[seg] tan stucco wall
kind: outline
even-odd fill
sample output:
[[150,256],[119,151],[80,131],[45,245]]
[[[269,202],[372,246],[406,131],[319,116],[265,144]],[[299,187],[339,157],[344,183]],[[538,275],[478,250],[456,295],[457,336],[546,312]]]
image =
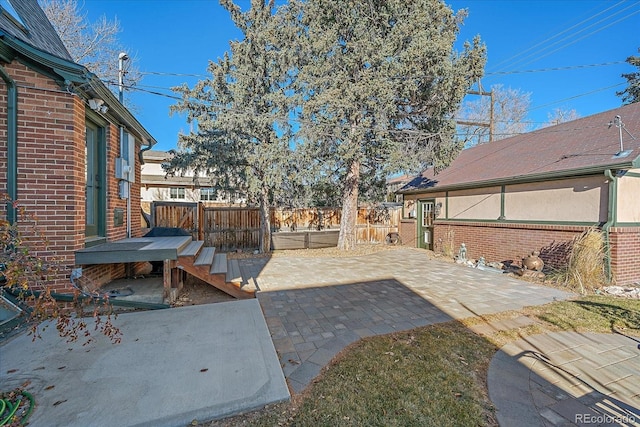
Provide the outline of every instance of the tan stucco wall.
[[618,179],[617,200],[617,221],[624,223],[628,222],[633,223],[640,223],[640,177],[630,176],[624,176]]
[[507,220],[554,221],[587,222],[605,222],[607,218],[608,194],[608,185],[604,176],[589,177],[507,186],[505,190],[505,216]]
[[446,192],[437,192],[439,193],[424,194],[414,195],[405,195],[403,199],[403,218],[413,218],[411,215],[413,214],[418,216],[418,207],[417,202],[420,200],[429,200],[433,199],[436,205],[440,204],[440,213],[439,218],[444,218],[446,210],[446,204],[447,200],[446,196]]
[[175,188],[185,188],[185,199],[171,199],[170,194],[170,187],[142,187],[141,192],[141,199],[146,202],[159,201],[191,202],[195,202],[200,201],[200,190],[187,188],[176,184]]
[[501,187],[498,186],[480,189],[474,189],[454,191],[449,192],[448,203],[448,209],[443,211],[442,217],[444,217],[444,212],[448,211],[448,215],[447,219],[461,219],[496,220],[500,216],[501,196]]
[[406,218],[410,217],[413,211],[417,212],[416,201],[418,196],[414,195],[404,195],[403,200],[403,217]]

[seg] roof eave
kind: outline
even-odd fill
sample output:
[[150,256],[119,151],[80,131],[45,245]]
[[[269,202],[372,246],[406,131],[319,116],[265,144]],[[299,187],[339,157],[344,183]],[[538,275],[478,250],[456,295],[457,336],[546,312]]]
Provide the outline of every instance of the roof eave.
[[66,83],[80,83],[86,80],[84,76],[87,68],[63,58],[58,57],[38,49],[6,33],[0,31],[0,39],[17,54],[30,60],[36,62],[53,70]]
[[[144,127],[115,96],[96,75],[90,72],[83,66],[40,50],[10,35],[0,31],[0,38],[1,42],[0,56],[5,59],[12,60],[15,56],[20,56],[30,61],[50,69],[58,78],[59,83],[64,86],[77,85],[76,90],[88,83],[91,92],[106,102],[112,115],[136,132],[145,142],[149,147],[158,143]],[[86,88],[80,92],[87,93]]]
[[394,193],[407,195],[457,190],[514,184],[534,182],[546,181],[579,176],[603,174],[605,170],[623,170],[634,169],[640,167],[640,156],[630,160],[630,161],[621,163],[621,162],[567,170],[548,172],[536,174],[522,175],[489,180],[463,183],[442,186],[434,185],[434,187],[405,190],[399,190]]
[[108,106],[110,112],[116,116],[129,127],[141,136],[150,147],[154,146],[157,142],[153,137],[126,107],[122,105],[112,92],[104,84],[95,74],[89,73],[88,77],[90,86],[98,98],[103,99]]

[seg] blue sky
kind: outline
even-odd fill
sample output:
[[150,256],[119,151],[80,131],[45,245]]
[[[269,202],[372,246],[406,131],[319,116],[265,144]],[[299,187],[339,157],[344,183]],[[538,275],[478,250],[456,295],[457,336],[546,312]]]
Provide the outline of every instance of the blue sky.
[[[576,111],[582,117],[621,106],[621,99],[614,93],[626,88],[626,81],[620,74],[638,71],[624,62],[628,56],[637,55],[640,47],[640,1],[550,0],[456,0],[446,2],[455,10],[467,8],[469,15],[461,28],[460,43],[479,35],[487,46],[488,53],[487,74],[481,83],[485,90],[496,84],[531,93],[531,108],[527,120],[537,123],[546,122],[548,114],[557,108]],[[166,150],[176,147],[178,132],[188,132],[189,126],[182,116],[169,117],[169,108],[175,101],[166,96],[149,93],[156,92],[171,96],[170,87],[185,83],[192,85],[205,75],[208,61],[220,58],[229,47],[229,41],[240,36],[228,17],[228,13],[214,0],[85,0],[83,10],[91,22],[104,15],[109,19],[118,18],[122,28],[119,39],[130,55],[137,57],[139,70],[145,73],[138,90],[131,92],[131,99],[137,106],[136,114],[139,120],[159,142],[153,149]],[[244,8],[250,4],[248,0],[235,1]]]

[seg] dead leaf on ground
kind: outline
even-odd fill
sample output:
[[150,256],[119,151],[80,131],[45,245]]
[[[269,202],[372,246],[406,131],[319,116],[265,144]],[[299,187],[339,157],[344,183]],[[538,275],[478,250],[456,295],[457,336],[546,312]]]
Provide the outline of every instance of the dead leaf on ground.
[[55,386],[53,385],[52,385],[45,387],[44,391],[45,390],[50,390],[54,388]]
[[57,401],[53,403],[53,406],[57,406],[67,401],[66,399],[64,400]]

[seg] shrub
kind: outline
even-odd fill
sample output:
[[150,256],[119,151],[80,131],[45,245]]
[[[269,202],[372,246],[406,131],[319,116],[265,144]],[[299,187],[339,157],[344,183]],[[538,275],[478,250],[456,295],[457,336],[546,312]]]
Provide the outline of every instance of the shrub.
[[582,294],[595,291],[595,289],[600,287],[606,280],[605,267],[605,242],[603,232],[596,229],[589,229],[574,240],[566,267],[556,272],[553,276],[553,280],[562,285],[574,291],[578,291]]
[[48,241],[45,234],[38,225],[37,219],[16,203],[9,201],[8,197],[0,195],[0,199],[12,203],[17,212],[17,220],[13,224],[4,219],[0,219],[0,284],[3,292],[9,292],[20,300],[29,314],[30,326],[34,339],[40,336],[45,320],[55,320],[58,333],[69,341],[75,341],[82,336],[87,339],[87,343],[94,340],[85,318],[89,312],[95,322],[95,330],[106,336],[114,343],[120,342],[120,331],[112,323],[112,308],[108,301],[74,288],[72,298],[66,303],[57,301],[52,288],[55,279],[65,275],[65,267],[58,258],[48,250]]

